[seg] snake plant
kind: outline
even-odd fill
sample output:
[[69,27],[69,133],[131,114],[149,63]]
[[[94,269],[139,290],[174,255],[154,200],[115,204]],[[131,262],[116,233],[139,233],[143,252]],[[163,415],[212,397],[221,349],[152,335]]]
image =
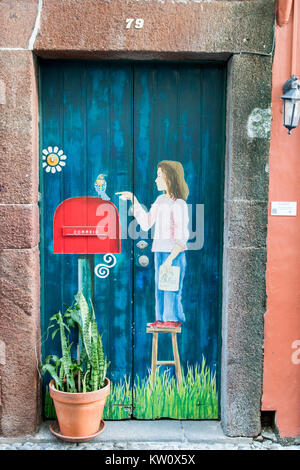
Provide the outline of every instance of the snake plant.
[[[52,341],[58,332],[60,336],[61,352],[61,358],[57,355],[49,355],[41,366],[42,375],[48,372],[54,380],[56,389],[63,391],[72,393],[93,391],[103,388],[105,380],[107,369],[109,365],[105,356],[101,337],[98,330],[94,309],[91,302],[91,311],[85,298],[81,292],[75,296],[75,302],[68,308],[63,316],[61,311],[51,317],[48,331],[53,328]],[[73,328],[78,330],[78,336],[77,357],[72,357],[72,344],[69,339]]]

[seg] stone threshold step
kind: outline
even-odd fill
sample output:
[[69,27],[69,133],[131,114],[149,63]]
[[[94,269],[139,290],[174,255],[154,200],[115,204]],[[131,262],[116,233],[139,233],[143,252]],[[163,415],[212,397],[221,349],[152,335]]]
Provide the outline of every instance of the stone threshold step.
[[[250,444],[253,438],[238,437],[232,438],[225,435],[219,421],[154,420],[152,421],[129,420],[122,421],[106,421],[106,428],[103,433],[91,441],[94,443],[100,442],[104,444],[113,443],[144,443],[148,442],[155,443],[165,443],[170,442],[177,443],[222,444]],[[42,423],[39,430],[36,434],[16,437],[0,437],[0,444],[19,442],[28,442],[37,443],[41,442],[48,443],[57,442],[58,440],[49,430],[50,420]]]

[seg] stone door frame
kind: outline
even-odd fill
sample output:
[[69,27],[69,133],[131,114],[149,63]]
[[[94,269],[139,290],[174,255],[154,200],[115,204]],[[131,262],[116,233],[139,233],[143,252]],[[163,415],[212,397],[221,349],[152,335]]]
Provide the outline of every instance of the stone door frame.
[[[221,421],[225,434],[232,436],[254,436],[259,434],[263,368],[264,317],[266,300],[265,274],[268,203],[268,168],[272,67],[272,51],[274,11],[274,0],[192,2],[186,1],[185,8],[180,2],[137,4],[134,0],[109,2],[88,0],[66,1],[57,13],[49,0],[36,2],[35,37],[21,47],[0,47],[0,105],[3,112],[0,119],[4,130],[0,133],[3,161],[0,183],[0,215],[2,226],[0,237],[0,279],[1,287],[0,308],[0,374],[1,378],[0,417],[0,432],[4,435],[26,434],[35,431],[40,421],[41,402],[40,381],[37,369],[40,353],[39,237],[38,208],[38,58],[158,60],[188,61],[210,60],[227,62],[227,94],[223,258],[222,349],[221,358]],[[156,18],[152,34],[136,37],[133,31],[127,40],[109,36],[112,22],[124,12],[124,17],[141,17],[148,7],[153,10],[151,18]],[[75,39],[73,25],[69,20],[71,11],[74,17],[85,15],[81,21],[98,32],[99,36],[90,38],[87,31],[79,31]],[[166,26],[171,16],[177,20],[177,28],[174,32]],[[98,25],[100,20],[106,35],[100,35]],[[205,30],[203,18],[210,19],[209,26]],[[91,16],[88,7],[94,8]],[[201,35],[201,26],[205,33]]]

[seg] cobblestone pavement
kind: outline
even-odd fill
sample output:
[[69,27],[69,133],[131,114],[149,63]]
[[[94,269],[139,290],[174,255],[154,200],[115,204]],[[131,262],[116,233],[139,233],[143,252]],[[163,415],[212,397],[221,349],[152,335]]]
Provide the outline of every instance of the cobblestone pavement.
[[22,442],[24,443],[4,444],[0,444],[0,450],[61,450],[78,450],[108,450],[112,451],[125,450],[192,450],[286,450],[300,450],[300,446],[284,446],[270,442],[261,444],[254,443],[250,445],[220,444],[179,444],[175,442],[167,445],[164,443],[161,444],[148,442],[133,445],[129,443],[115,446],[116,445],[102,445],[98,443],[83,444],[76,444],[58,443],[54,444],[44,443]]
[[131,445],[130,443],[119,445],[102,445],[98,443],[84,443],[80,444],[56,443],[38,443],[28,442],[24,442],[5,444],[0,444],[0,450],[61,450],[78,450],[107,450],[111,451],[126,450],[207,450],[286,450],[300,450],[300,446],[298,445],[284,446],[270,442],[266,442],[259,444],[255,442],[249,445],[229,444],[187,444],[181,444],[174,442],[168,444],[164,443],[161,444],[148,442]]
[[126,421],[108,422],[105,431],[100,436],[89,442],[77,444],[60,441],[49,432],[49,423],[44,423],[36,435],[17,438],[0,438],[0,450],[111,450],[115,451],[122,450],[242,450],[300,450],[300,441],[294,440],[293,445],[282,445],[271,429],[263,430],[261,435],[257,439],[247,438],[230,438],[224,435],[219,422],[191,422],[169,421]]

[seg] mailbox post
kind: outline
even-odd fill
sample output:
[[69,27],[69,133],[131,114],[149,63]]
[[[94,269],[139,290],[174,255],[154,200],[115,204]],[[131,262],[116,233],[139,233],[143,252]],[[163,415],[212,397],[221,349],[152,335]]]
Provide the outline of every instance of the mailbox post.
[[78,257],[78,292],[82,292],[82,293],[86,299],[94,299],[94,254],[79,254]]
[[[63,201],[57,208],[54,215],[53,224],[53,252],[63,254],[78,254],[78,291],[81,291],[86,298],[93,300],[94,296],[94,273],[101,278],[107,277],[109,270],[116,264],[116,260],[113,254],[121,252],[120,225],[120,221],[118,211],[115,205],[110,201],[102,199],[98,197],[74,197]],[[94,267],[94,254],[105,254],[104,258],[105,264],[100,264]]]

